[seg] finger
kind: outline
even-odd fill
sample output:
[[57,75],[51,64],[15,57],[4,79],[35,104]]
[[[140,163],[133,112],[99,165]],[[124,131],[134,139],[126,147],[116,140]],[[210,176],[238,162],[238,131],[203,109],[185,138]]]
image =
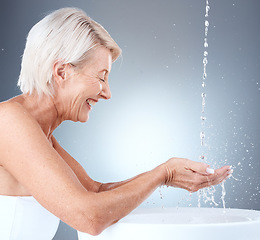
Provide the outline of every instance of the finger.
[[224,181],[230,177],[232,173],[230,169],[229,169],[226,171],[221,175],[220,174],[218,178],[216,178],[216,180],[212,182],[214,186],[215,185],[218,184]]
[[212,185],[216,185],[220,183],[229,177],[231,173],[230,171],[230,167],[229,166],[225,166],[221,168],[216,170],[214,173],[215,174],[211,174],[205,175],[207,174],[201,174],[197,173],[194,175],[193,173],[193,185],[198,186],[193,188],[192,191],[196,191],[199,189],[212,186]]
[[231,166],[227,166],[229,165],[225,166],[224,166],[216,170],[216,171],[220,172],[224,172],[230,170],[231,170]]
[[219,184],[230,177],[231,175],[230,170],[228,170],[227,171],[225,167],[224,170],[226,170],[226,171],[222,174],[218,173],[216,173],[215,178],[209,177],[207,177],[208,180],[204,182],[200,185],[200,188],[208,187]]
[[221,183],[226,180],[226,179],[230,177],[231,176],[227,173],[218,178],[213,181],[209,182],[210,184],[210,186],[216,185]]
[[231,166],[224,166],[219,169],[215,170],[209,167],[209,164],[208,167],[206,169],[206,173],[201,172],[200,174],[209,176],[210,174],[213,179],[214,177],[215,176],[221,175],[223,174],[227,171],[231,169]]
[[218,169],[216,169],[212,175],[208,176],[210,178],[208,179],[212,181],[218,178],[222,178],[223,175],[225,175],[229,174],[231,170],[230,166],[225,166],[223,167],[222,167]]
[[192,161],[192,162],[189,163],[189,170],[193,171],[194,172],[198,173],[202,175],[210,175],[211,173],[209,171],[210,167],[209,165],[205,163],[197,162]]

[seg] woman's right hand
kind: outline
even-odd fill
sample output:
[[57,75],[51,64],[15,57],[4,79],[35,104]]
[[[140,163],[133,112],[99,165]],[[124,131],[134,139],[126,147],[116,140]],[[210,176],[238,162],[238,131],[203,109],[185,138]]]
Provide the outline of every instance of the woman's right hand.
[[165,173],[165,180],[164,185],[181,188],[188,190],[190,192],[195,192],[202,188],[203,188],[218,184],[230,177],[232,171],[230,166],[225,166],[221,168],[214,171],[214,173],[210,173],[210,166],[205,163],[197,162],[186,159],[180,158],[172,158],[160,166],[164,167]]

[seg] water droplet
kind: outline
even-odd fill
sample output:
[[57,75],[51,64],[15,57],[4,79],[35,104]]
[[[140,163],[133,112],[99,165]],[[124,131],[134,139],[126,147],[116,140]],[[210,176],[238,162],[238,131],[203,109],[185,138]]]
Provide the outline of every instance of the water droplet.
[[205,35],[207,38],[208,32],[208,27],[206,27],[205,30]]
[[[204,81],[203,81],[202,86],[203,88],[207,86],[206,85]],[[203,78],[205,81],[206,75],[204,79],[204,75],[203,74]]]
[[205,116],[201,116],[201,120],[204,121],[206,120],[206,117]]
[[205,22],[205,26],[207,26],[208,28],[209,24],[209,21],[206,20]]
[[204,51],[204,55],[205,57],[208,56],[208,52],[206,51]]
[[206,41],[204,44],[205,49],[206,48],[208,47],[208,43]]
[[206,93],[202,93],[201,95],[203,99],[204,98],[206,97]]
[[203,110],[204,113],[204,108],[206,101],[205,103],[205,98],[202,98],[202,102]]
[[204,132],[200,132],[200,137],[201,139],[205,138],[205,133]]
[[205,56],[203,59],[203,63],[205,66],[208,62],[207,58]]

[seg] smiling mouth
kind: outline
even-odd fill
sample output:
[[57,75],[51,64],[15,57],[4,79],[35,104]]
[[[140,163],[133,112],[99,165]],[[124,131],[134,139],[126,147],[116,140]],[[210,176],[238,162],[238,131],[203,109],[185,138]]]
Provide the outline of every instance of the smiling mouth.
[[97,102],[91,99],[87,99],[86,101],[89,106],[91,107],[95,106],[96,103]]

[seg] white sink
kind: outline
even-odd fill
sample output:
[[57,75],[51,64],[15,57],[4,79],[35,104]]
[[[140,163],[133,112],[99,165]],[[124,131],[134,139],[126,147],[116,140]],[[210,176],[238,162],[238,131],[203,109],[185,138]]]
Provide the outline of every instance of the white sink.
[[137,209],[114,225],[105,230],[99,235],[94,237],[86,233],[78,232],[79,240],[88,240],[92,239],[99,240],[160,240],[226,240],[232,239],[237,240],[260,240],[260,211],[235,209],[205,208],[167,208],[163,209],[157,208],[149,209],[144,208],[142,209]]

